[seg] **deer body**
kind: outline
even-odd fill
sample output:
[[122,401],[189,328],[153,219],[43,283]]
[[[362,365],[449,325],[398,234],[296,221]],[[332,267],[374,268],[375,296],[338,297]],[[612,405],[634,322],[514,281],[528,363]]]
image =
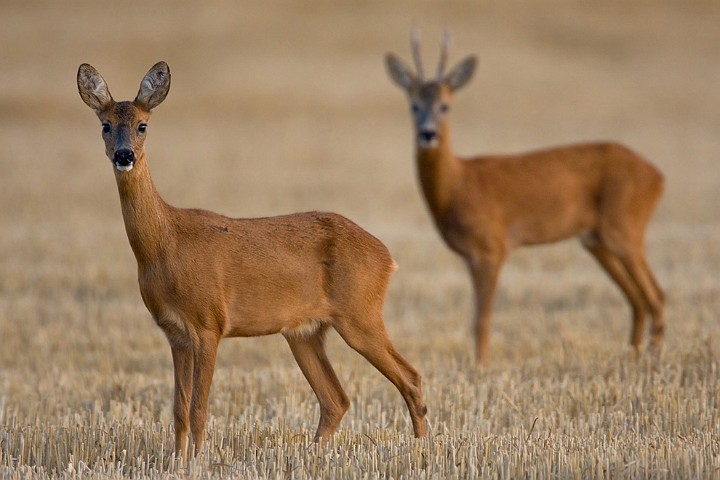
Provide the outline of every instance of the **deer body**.
[[143,301],[170,343],[174,365],[175,387],[174,405],[176,453],[185,454],[188,431],[192,432],[196,454],[203,444],[209,393],[219,341],[224,337],[255,336],[282,333],[320,404],[320,420],[314,440],[319,441],[334,433],[350,403],[325,354],[324,334],[331,326],[398,388],[408,407],[416,437],[427,435],[426,410],[421,391],[421,378],[414,368],[395,350],[384,327],[382,308],[387,286],[395,264],[384,244],[349,220],[334,213],[312,212],[257,219],[235,219],[204,210],[175,208],[163,201],[153,185],[144,148],[144,135],[151,110],[163,101],[169,89],[170,76],[168,66],[161,61],[147,73],[134,102],[114,102],[105,82],[94,68],[84,63],[78,71],[78,86],[81,97],[96,113],[103,124],[106,153],[113,163],[127,235],[138,264],[138,280]]
[[[341,309],[361,307],[361,298],[370,296],[382,299],[386,285],[394,268],[394,262],[381,242],[344,217],[331,213],[313,212],[258,219],[234,219],[204,210],[174,208],[155,195],[143,202],[136,201],[141,192],[127,192],[125,188],[144,189],[143,166],[138,166],[131,172],[118,174],[118,182],[127,234],[138,263],[140,289],[146,305],[172,342],[179,333],[186,337],[188,331],[174,332],[165,325],[178,316],[199,317],[201,312],[192,311],[194,306],[216,312],[215,323],[206,325],[224,337],[247,337],[278,333],[309,332],[332,322],[333,317],[345,317],[350,313]],[[336,283],[340,277],[354,283],[364,279],[375,280],[358,283],[357,300],[350,299]],[[198,254],[213,251],[212,256]]]
[[391,78],[408,93],[414,122],[417,170],[423,194],[436,226],[448,246],[466,260],[473,282],[476,302],[475,320],[476,356],[480,364],[487,361],[492,303],[501,266],[512,249],[521,246],[554,242],[577,236],[627,297],[633,311],[632,346],[640,347],[646,316],[652,316],[652,345],[661,345],[664,328],[664,295],[647,264],[644,251],[645,230],[663,190],[663,176],[654,166],[624,146],[614,143],[592,143],[559,147],[515,155],[491,155],[462,159],[454,154],[450,138],[449,112],[453,93],[470,81],[477,61],[471,55],[446,75],[444,71],[448,42],[447,34],[436,79],[427,80],[423,77],[417,34],[414,30],[412,43],[418,74],[414,74],[394,55],[388,54],[386,61]]
[[[575,236],[589,235],[603,224],[606,235],[612,235],[613,221],[622,212],[618,210],[626,201],[642,208],[644,194],[651,192],[658,196],[662,191],[662,178],[654,167],[620,144],[598,143],[570,146],[518,155],[477,157],[470,159],[447,157],[424,151],[419,152],[417,160],[421,186],[429,209],[439,231],[450,247],[461,255],[469,255],[474,247],[496,248],[507,251],[519,246],[551,243]],[[444,162],[452,165],[444,168],[443,179],[438,173],[440,168],[431,164]],[[650,203],[645,207],[651,210],[655,205]],[[613,191],[625,187],[627,191]],[[554,183],[563,188],[553,188]]]

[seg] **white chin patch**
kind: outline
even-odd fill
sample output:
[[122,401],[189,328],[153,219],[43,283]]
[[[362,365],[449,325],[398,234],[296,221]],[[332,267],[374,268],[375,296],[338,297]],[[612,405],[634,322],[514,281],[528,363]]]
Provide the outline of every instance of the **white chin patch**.
[[427,141],[420,140],[419,142],[419,146],[424,149],[429,149],[436,148],[438,145],[438,140],[434,139],[433,140]]
[[124,166],[116,164],[115,163],[115,168],[119,171],[127,172],[128,171],[132,170],[134,166],[134,164],[131,164]]

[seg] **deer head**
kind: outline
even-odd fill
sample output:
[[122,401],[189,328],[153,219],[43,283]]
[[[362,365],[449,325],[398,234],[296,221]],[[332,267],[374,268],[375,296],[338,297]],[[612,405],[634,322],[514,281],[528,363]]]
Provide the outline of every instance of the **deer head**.
[[102,124],[102,135],[106,149],[106,154],[119,172],[129,172],[142,156],[147,125],[152,110],[166,98],[170,85],[170,73],[168,65],[164,62],[158,62],[148,72],[143,79],[136,97],[132,102],[128,101],[114,102],[105,81],[96,69],[88,64],[80,65],[77,77],[78,90],[83,101],[96,113]]
[[477,63],[475,55],[468,56],[448,73],[444,74],[450,42],[450,32],[446,30],[443,37],[441,52],[435,77],[430,79],[425,79],[421,59],[418,28],[414,26],[411,36],[411,45],[417,74],[413,74],[410,69],[396,56],[390,52],[386,56],[386,63],[390,76],[395,83],[407,92],[410,103],[418,147],[422,149],[436,148],[445,133],[452,99],[452,94],[467,83],[473,75]]

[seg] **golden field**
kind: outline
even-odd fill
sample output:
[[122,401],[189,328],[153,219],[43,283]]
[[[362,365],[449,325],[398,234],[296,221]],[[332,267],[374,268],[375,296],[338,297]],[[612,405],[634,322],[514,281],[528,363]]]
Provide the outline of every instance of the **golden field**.
[[[477,1],[151,2],[0,2],[0,478],[54,477],[419,478],[720,478],[720,82],[720,4],[714,1],[498,2]],[[172,458],[172,361],[165,337],[146,311],[138,292],[135,261],[126,238],[110,163],[104,155],[99,122],[78,97],[75,78],[79,63],[90,62],[104,75],[116,100],[133,98],[143,75],[158,59],[169,62],[173,78],[170,95],[153,117],[146,144],[155,184],[168,203],[248,217],[317,209],[345,214],[385,242],[399,264],[386,301],[385,321],[397,348],[422,374],[432,436],[415,441],[402,399],[389,382],[333,334],[329,340],[330,357],[352,403],[337,435],[322,448],[311,443],[319,414],[315,398],[281,336],[223,341],[211,393],[207,448],[196,460],[186,462]],[[417,188],[409,114],[403,94],[387,79],[382,56],[390,50],[410,61],[409,30],[414,21],[422,27],[426,69],[434,68],[442,28],[450,26],[454,35],[450,64],[473,52],[481,59],[476,77],[455,99],[453,137],[458,154],[519,151],[584,140],[619,140],[660,166],[668,186],[648,233],[648,259],[668,295],[666,346],[660,363],[645,355],[636,361],[629,350],[630,312],[621,294],[575,241],[515,251],[503,270],[494,316],[490,368],[474,369],[470,333],[471,294],[464,264],[447,250],[434,230]]]

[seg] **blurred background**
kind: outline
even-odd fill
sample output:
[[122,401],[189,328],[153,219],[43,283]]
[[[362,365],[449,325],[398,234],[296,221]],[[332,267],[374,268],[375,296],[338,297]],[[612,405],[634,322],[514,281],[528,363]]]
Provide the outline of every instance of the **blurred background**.
[[[99,121],[77,94],[76,71],[83,61],[99,69],[116,100],[133,99],[144,74],[157,60],[167,61],[173,75],[169,96],[151,118],[146,146],[156,187],[167,202],[180,207],[201,207],[239,218],[317,209],[335,211],[351,218],[386,243],[398,263],[385,306],[386,324],[397,348],[422,374],[434,442],[430,458],[418,453],[416,464],[434,465],[467,456],[494,478],[520,476],[540,466],[555,477],[588,465],[587,475],[701,477],[717,470],[717,363],[720,347],[720,3],[715,0],[492,1],[478,0],[341,0],[57,2],[0,0],[0,434],[0,471],[74,476],[73,462],[98,470],[123,467],[125,455],[138,465],[122,472],[129,477],[149,466],[166,472],[161,456],[171,448],[172,362],[166,339],[150,318],[138,292],[136,264],[126,237],[111,163],[105,156]],[[450,66],[473,52],[481,60],[474,80],[455,97],[452,136],[457,154],[509,153],[593,139],[623,142],[659,166],[668,186],[647,234],[648,261],[668,294],[666,347],[662,365],[626,361],[630,323],[627,302],[576,241],[515,251],[503,269],[494,313],[489,370],[473,370],[470,317],[472,302],[466,266],[445,247],[434,229],[417,186],[409,108],[403,94],[386,76],[383,56],[390,50],[410,62],[409,32],[414,22],[420,25],[426,70],[435,69],[443,28],[453,30]],[[237,477],[254,463],[242,453],[254,445],[300,445],[312,437],[318,406],[281,336],[222,342],[210,403],[210,452],[224,449]],[[388,441],[376,444],[377,431],[403,439],[410,429],[397,391],[332,333],[328,352],[353,404],[343,423],[337,459],[341,467],[358,453],[351,476],[370,464],[363,455],[378,451],[385,478]],[[297,456],[292,450],[277,449],[280,469]],[[226,467],[223,452],[211,468]]]
[[[146,145],[156,187],[169,204],[205,208],[231,216],[261,216],[313,209],[336,211],[351,218],[386,242],[401,267],[393,282],[387,316],[391,331],[407,349],[431,343],[422,330],[444,328],[453,341],[447,351],[469,353],[469,288],[463,264],[448,251],[434,231],[417,188],[410,119],[404,94],[389,81],[382,57],[391,50],[410,62],[409,31],[414,22],[421,27],[426,69],[434,69],[443,28],[452,29],[451,65],[473,52],[481,60],[474,80],[457,95],[453,115],[455,149],[459,154],[508,153],[585,140],[615,140],[627,144],[659,166],[667,177],[667,189],[649,232],[647,253],[670,298],[669,333],[674,342],[690,316],[698,332],[717,332],[718,270],[720,263],[720,2],[706,0],[498,2],[482,1],[246,1],[0,2],[0,322],[6,371],[45,360],[56,366],[98,366],[95,356],[64,357],[55,354],[71,336],[75,351],[116,348],[108,329],[122,339],[122,355],[146,360],[148,340],[165,366],[170,361],[161,332],[151,324],[137,291],[135,262],[125,236],[111,164],[104,155],[99,122],[77,95],[76,74],[79,63],[89,62],[103,74],[116,100],[134,98],[143,75],[158,59],[167,61],[173,74],[170,95],[153,116]],[[532,337],[548,325],[538,321],[526,338],[517,334],[527,316],[544,317],[569,306],[572,319],[584,305],[607,302],[616,310],[589,321],[558,321],[568,340],[584,338],[589,330],[610,348],[626,341],[629,324],[623,298],[578,247],[565,245],[517,252],[502,275],[493,343],[496,358],[511,358],[518,344],[539,354],[542,342]],[[18,353],[34,351],[33,360]]]

